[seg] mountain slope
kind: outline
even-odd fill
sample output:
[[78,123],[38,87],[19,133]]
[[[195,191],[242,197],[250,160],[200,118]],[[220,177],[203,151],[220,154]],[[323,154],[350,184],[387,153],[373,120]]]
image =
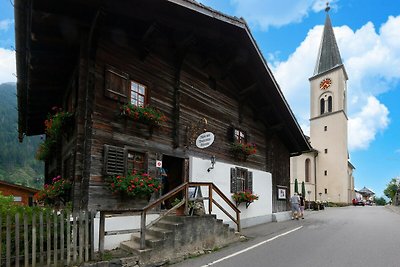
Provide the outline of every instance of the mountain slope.
[[41,141],[41,136],[25,137],[23,142],[19,144],[18,137],[18,121],[17,104],[16,87],[15,83],[6,83],[4,84],[0,84],[0,180],[4,180],[10,182],[26,186],[39,188],[42,187],[43,181],[43,174],[44,164],[34,158],[38,146]]

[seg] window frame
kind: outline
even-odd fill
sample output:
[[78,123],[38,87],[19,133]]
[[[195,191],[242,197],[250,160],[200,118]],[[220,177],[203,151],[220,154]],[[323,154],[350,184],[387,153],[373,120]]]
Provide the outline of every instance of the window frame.
[[[134,79],[127,73],[120,70],[112,66],[107,65],[105,68],[104,81],[105,79],[104,91],[104,95],[109,98],[122,103],[128,103],[137,106],[143,107],[148,105],[149,95],[150,90],[149,85],[143,82],[136,78]],[[144,92],[142,94],[138,88],[143,88]],[[133,90],[133,85],[136,85],[137,90]],[[135,100],[133,97],[136,95]]]
[[305,182],[308,182],[309,183],[311,179],[311,161],[308,157],[305,161]]
[[234,142],[240,143],[243,144],[247,143],[247,133],[241,129],[235,127],[233,130],[233,138]]
[[[235,167],[231,168],[231,179],[230,192],[233,193],[243,192],[248,191],[252,193],[253,193],[253,173],[247,169],[238,167]],[[239,173],[245,174],[242,176],[238,176]],[[241,182],[240,188],[238,187],[239,183],[240,180],[240,184]]]

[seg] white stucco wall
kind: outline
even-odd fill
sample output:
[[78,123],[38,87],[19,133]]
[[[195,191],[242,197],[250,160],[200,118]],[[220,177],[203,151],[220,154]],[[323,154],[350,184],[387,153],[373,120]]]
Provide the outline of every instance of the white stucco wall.
[[[253,173],[253,192],[259,196],[259,200],[254,201],[246,210],[245,203],[239,204],[241,223],[242,228],[272,221],[272,178],[271,173],[244,167],[243,166],[224,163],[217,160],[213,169],[211,169],[208,173],[207,170],[211,165],[209,158],[190,157],[189,174],[190,181],[195,182],[212,182],[231,200],[230,185],[230,169],[232,168],[239,167],[247,169]],[[221,219],[233,226],[233,224],[227,216],[215,206],[214,207],[212,213],[217,215],[217,218]],[[233,212],[217,194],[213,194],[213,198],[227,210]],[[203,196],[208,196],[208,189],[202,186],[201,190]],[[208,202],[205,199],[204,204],[207,212]]]

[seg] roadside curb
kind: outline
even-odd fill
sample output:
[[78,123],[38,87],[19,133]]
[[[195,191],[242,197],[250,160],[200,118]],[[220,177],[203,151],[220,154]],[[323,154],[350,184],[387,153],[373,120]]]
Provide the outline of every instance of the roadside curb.
[[385,208],[389,210],[398,214],[400,214],[400,206],[386,205],[385,204]]

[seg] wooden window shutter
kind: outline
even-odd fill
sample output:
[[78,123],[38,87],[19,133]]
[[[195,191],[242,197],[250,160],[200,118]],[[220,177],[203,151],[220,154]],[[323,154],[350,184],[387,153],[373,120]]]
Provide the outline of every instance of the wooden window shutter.
[[236,168],[231,168],[231,188],[230,192],[232,193],[236,193],[237,191],[237,175]]
[[229,126],[227,132],[227,136],[228,142],[233,143],[235,140],[234,132],[235,128],[233,126]]
[[109,145],[104,145],[104,171],[105,175],[123,175],[125,174],[127,159],[127,150],[122,147],[111,146]]
[[112,67],[108,66],[105,71],[105,96],[118,101],[125,103],[129,102],[130,85],[129,76],[128,74],[118,70]]
[[252,172],[248,172],[247,175],[247,188],[246,188],[248,191],[253,192],[253,174]]

